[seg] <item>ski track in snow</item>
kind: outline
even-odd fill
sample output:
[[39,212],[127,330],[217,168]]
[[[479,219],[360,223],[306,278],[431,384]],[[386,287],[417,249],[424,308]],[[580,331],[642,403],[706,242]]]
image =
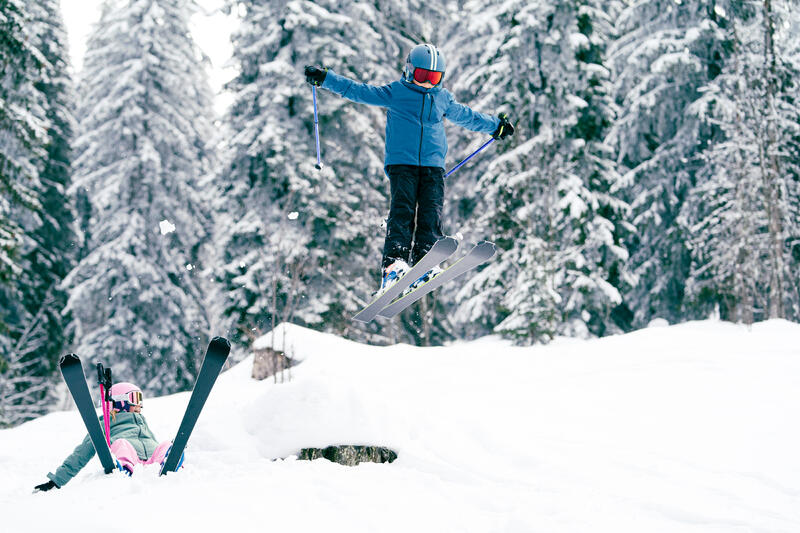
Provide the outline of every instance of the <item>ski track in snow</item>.
[[[96,457],[68,486],[47,493],[31,494],[76,446],[85,434],[77,411],[54,413],[12,429],[0,431],[0,503],[3,531],[122,532],[181,530],[213,531],[472,532],[799,532],[800,523],[800,325],[776,320],[747,327],[710,321],[641,330],[630,334],[587,341],[561,339],[547,346],[518,348],[494,337],[434,348],[367,346],[293,326],[285,326],[287,342],[302,363],[291,370],[291,382],[251,381],[252,357],[221,375],[189,442],[185,469],[158,479],[158,467],[140,468],[131,479],[118,474],[104,476]],[[392,447],[400,456],[394,463],[347,467],[324,461],[297,461],[300,448],[333,444],[372,444]],[[144,416],[159,439],[173,438],[190,393],[160,398],[145,398]]]

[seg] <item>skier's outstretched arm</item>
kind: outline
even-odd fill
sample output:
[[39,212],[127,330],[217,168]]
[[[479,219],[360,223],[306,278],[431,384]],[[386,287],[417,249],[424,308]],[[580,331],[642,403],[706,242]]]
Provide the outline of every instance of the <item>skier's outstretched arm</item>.
[[475,111],[468,107],[455,101],[454,97],[448,91],[449,100],[449,104],[445,112],[445,117],[452,122],[462,127],[473,131],[490,134],[496,131],[500,124],[500,119],[486,114]]
[[356,82],[346,77],[337,74],[331,70],[307,66],[304,71],[308,82],[326,89],[354,102],[383,107],[389,107],[391,102],[391,85],[377,86]]
[[83,441],[77,446],[73,452],[54,473],[48,473],[47,477],[58,487],[62,487],[76,475],[91,459],[95,454],[94,447],[88,434]]

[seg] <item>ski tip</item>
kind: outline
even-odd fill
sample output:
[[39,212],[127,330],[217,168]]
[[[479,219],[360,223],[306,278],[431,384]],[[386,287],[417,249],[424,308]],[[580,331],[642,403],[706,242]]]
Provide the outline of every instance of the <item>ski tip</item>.
[[59,366],[64,366],[72,364],[79,364],[81,363],[80,359],[78,355],[73,353],[65,355],[61,357],[59,362]]
[[483,248],[490,249],[494,252],[495,252],[497,248],[495,244],[495,243],[488,241],[481,241],[475,246]]
[[456,251],[459,245],[459,242],[455,237],[445,236],[435,242],[432,248],[435,248],[451,254]]
[[217,350],[222,351],[227,354],[231,351],[231,345],[229,341],[225,338],[220,336],[216,336],[210,341],[209,348],[213,348]]

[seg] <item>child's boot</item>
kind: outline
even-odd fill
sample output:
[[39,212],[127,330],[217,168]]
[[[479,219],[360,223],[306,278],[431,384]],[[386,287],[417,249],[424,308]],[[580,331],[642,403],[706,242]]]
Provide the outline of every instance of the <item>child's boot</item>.
[[396,259],[392,264],[383,269],[381,285],[376,295],[376,296],[380,296],[386,292],[389,288],[399,281],[399,280],[410,268],[406,262],[400,259]]

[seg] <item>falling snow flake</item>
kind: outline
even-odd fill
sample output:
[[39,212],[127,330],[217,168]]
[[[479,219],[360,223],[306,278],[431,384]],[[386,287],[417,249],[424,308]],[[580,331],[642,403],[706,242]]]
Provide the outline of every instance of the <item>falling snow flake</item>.
[[177,227],[166,219],[159,223],[160,234],[165,235],[174,232]]

